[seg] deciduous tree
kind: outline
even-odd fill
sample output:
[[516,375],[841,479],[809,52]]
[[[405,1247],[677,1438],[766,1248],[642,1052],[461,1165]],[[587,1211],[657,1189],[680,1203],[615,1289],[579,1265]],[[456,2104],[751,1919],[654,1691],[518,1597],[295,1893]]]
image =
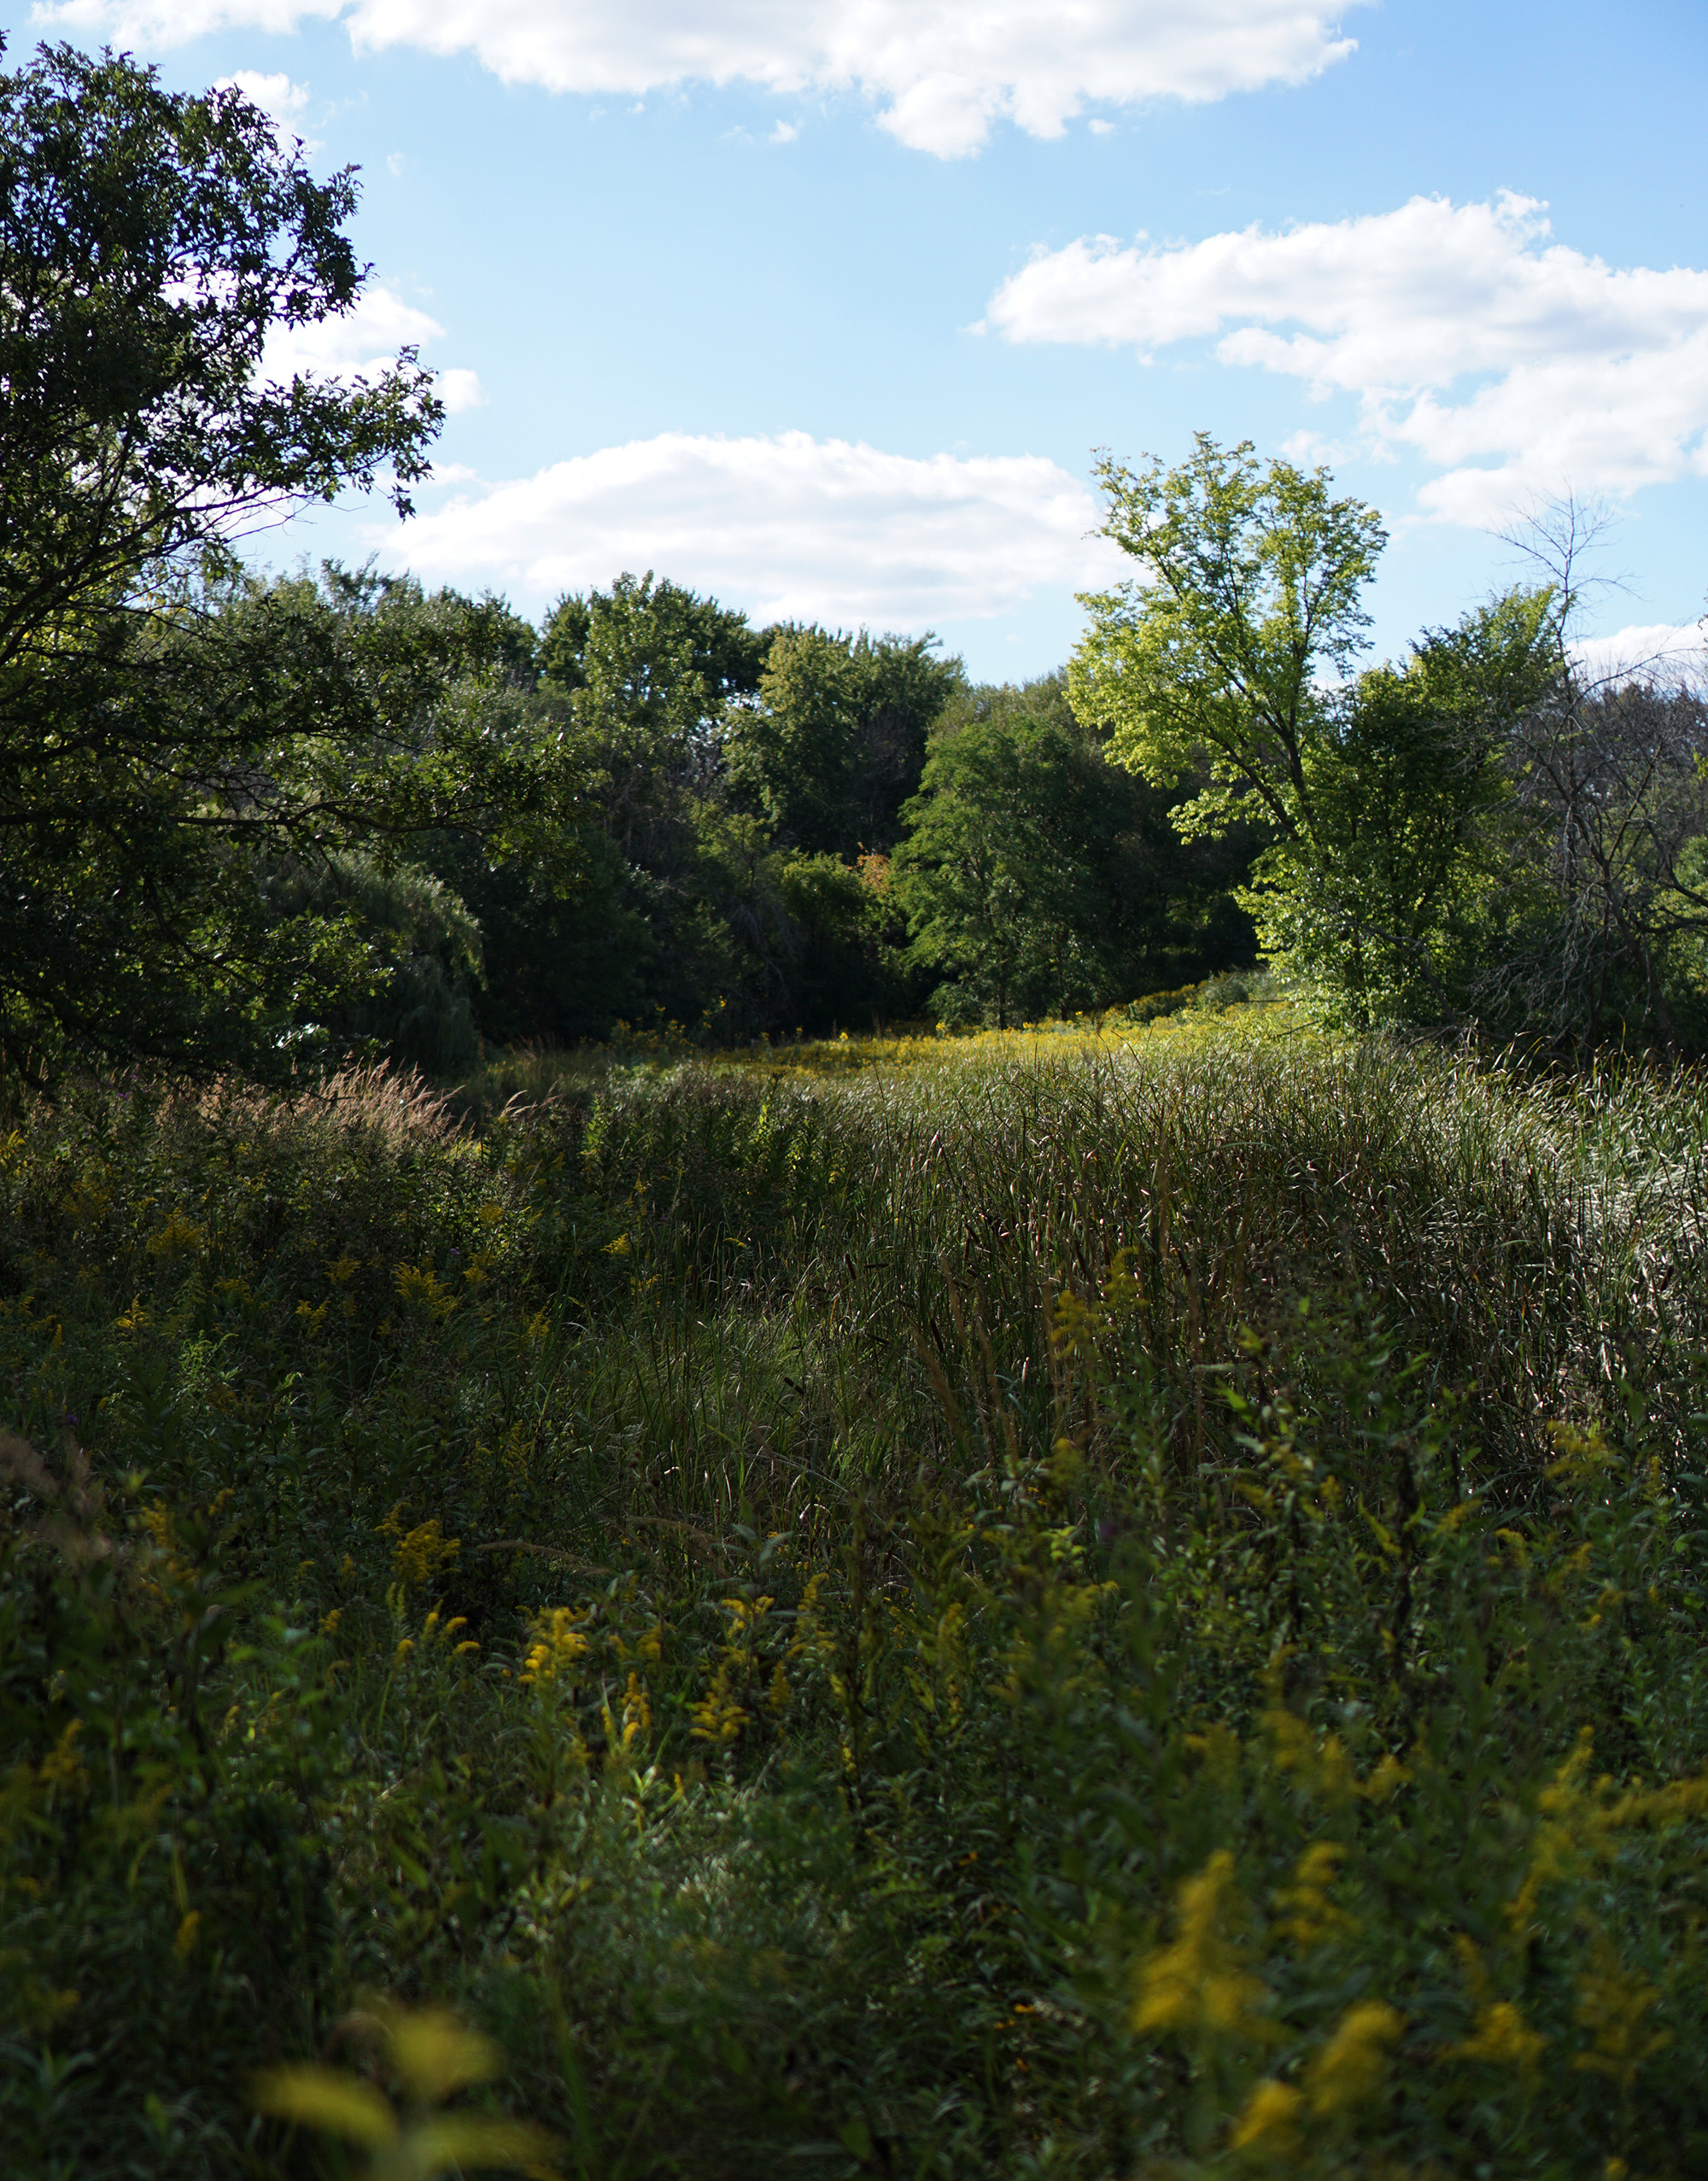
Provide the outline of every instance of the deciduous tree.
[[271,370],[268,336],[337,319],[356,308],[366,278],[345,230],[357,196],[352,172],[320,183],[238,91],[174,95],[132,61],[57,47],[0,78],[0,1042],[14,1056],[66,1038],[92,1049],[208,1061],[238,1050],[270,1007],[290,1003],[295,986],[348,969],[336,933],[270,920],[255,889],[255,848],[303,815],[269,756],[317,727],[259,687],[185,709],[191,634],[208,615],[195,571],[225,565],[244,523],[303,501],[386,482],[401,513],[426,465],[441,407],[412,351],[369,380]]

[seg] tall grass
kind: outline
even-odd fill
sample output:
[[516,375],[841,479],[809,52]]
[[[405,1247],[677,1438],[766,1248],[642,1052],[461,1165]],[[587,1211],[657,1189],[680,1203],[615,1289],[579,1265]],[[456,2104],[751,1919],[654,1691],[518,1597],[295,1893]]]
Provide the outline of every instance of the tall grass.
[[540,1055],[447,1102],[371,1072],[297,1100],[88,1085],[0,1129],[1,1471],[0,2133],[31,2174],[331,2174],[336,2143],[254,2108],[257,2069],[349,2059],[359,1998],[456,2005],[499,2039],[511,2073],[469,2095],[549,2129],[561,2172],[598,2174],[1196,2172],[1688,2173],[1708,2146],[1699,1866],[1708,1798],[1702,1630],[1703,1117],[1695,1085],[1633,1076],[1557,1083],[1454,1055],[1313,1038],[1277,1009],[1140,1026],[559,1068]]

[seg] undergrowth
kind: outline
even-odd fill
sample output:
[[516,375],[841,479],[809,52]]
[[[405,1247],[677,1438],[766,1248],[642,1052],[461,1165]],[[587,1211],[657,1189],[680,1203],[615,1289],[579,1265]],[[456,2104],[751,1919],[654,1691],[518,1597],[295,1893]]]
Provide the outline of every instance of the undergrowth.
[[[0,1123],[0,2141],[27,2176],[333,2176],[346,2154],[308,2115],[368,2110],[412,2032],[447,2009],[493,2041],[448,2085],[487,2142],[578,2176],[1326,2174],[1662,2177],[1708,2163],[1708,1698],[1703,1659],[1703,1123],[1696,1087],[1634,1077],[1571,1083],[1206,1016],[1138,1030],[566,1072],[445,1102],[381,1073],[350,1075],[300,1098],[91,1084]],[[266,2089],[319,2082],[318,2108]]]

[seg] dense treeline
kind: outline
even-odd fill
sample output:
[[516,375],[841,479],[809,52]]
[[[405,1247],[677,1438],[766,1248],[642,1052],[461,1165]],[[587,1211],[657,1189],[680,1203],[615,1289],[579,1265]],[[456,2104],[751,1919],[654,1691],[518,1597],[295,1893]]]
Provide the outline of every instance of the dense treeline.
[[1185,845],[1167,822],[1172,798],[1109,762],[1100,736],[1079,726],[1059,675],[1019,689],[977,687],[927,638],[852,636],[808,625],[753,631],[741,615],[652,576],[561,601],[539,636],[501,608],[329,569],[304,610],[386,621],[404,644],[453,621],[469,632],[461,678],[443,697],[535,770],[539,805],[556,814],[549,855],[532,832],[509,854],[472,826],[439,828],[411,842],[383,891],[338,882],[366,930],[415,950],[390,975],[386,1008],[347,1011],[326,1026],[343,1042],[377,1030],[392,1050],[438,1069],[472,1057],[472,1040],[572,1042],[661,1021],[713,1041],[852,1026],[919,1014],[1000,1021],[1108,1004],[1250,958],[1252,929],[1231,896],[1249,861],[1249,844]]
[[[383,1052],[442,1074],[472,1065],[482,1044],[606,1039],[623,1024],[715,1043],[920,1014],[998,1020],[1103,1006],[1251,958],[1252,927],[1233,900],[1250,845],[1185,845],[1168,824],[1172,797],[1110,763],[1098,734],[1079,725],[1059,675],[1021,689],[977,687],[932,641],[793,625],[755,631],[742,615],[652,575],[562,600],[538,631],[500,602],[328,564],[317,577],[225,578],[182,600],[113,668],[116,705],[143,672],[163,717],[155,762],[169,772],[237,722],[260,761],[222,786],[266,817],[307,766],[313,775],[311,807],[290,826],[259,824],[196,899],[197,842],[182,834],[151,842],[160,883],[223,933],[234,959],[263,933],[287,977],[226,992],[219,1051]],[[55,1002],[76,979],[62,955],[11,1000],[14,1042],[78,1032],[129,1051],[193,1050],[196,1026],[174,1019],[153,950],[136,967],[150,990],[110,1019],[97,1001],[74,1016]]]

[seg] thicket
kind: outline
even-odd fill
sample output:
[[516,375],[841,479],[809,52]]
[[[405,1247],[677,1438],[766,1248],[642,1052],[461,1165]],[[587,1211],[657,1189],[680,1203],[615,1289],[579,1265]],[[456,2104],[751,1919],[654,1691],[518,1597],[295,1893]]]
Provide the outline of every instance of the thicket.
[[[1374,1044],[1331,1044],[1236,1013],[1004,1057],[951,1040],[897,1067],[813,1075],[805,1050],[747,1067],[609,1068],[456,1126],[444,1102],[388,1074],[347,1074],[308,1094],[85,1084],[0,1130],[3,1523],[0,2135],[23,2173],[317,2176],[346,2171],[337,2130],[424,2172],[487,2112],[546,2130],[560,2173],[1141,2173],[1688,2174],[1708,2148],[1702,1862],[1708,1791],[1702,1652],[1703,1119],[1694,1086],[1630,1075],[1558,1083]],[[435,2007],[489,2033],[506,2058],[457,2038]]]

